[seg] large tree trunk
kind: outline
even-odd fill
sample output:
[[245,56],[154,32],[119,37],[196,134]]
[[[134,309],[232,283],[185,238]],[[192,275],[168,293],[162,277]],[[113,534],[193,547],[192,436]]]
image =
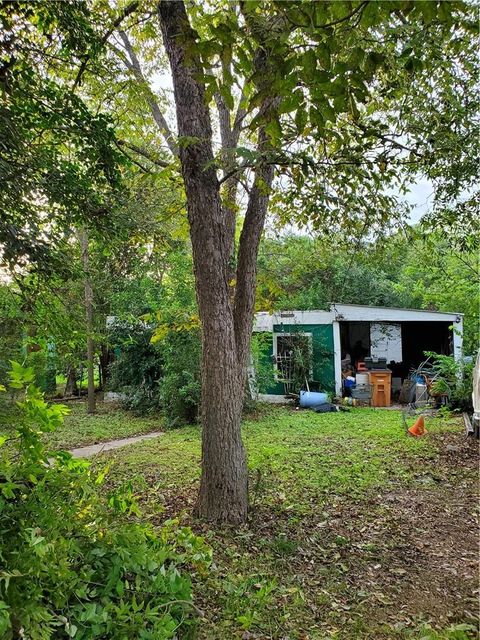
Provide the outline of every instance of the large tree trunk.
[[158,8],[163,37],[172,70],[179,136],[189,140],[188,145],[181,145],[180,156],[186,193],[194,262],[197,298],[202,326],[202,477],[197,509],[200,516],[210,520],[238,523],[246,519],[248,504],[248,478],[245,452],[241,438],[241,413],[244,375],[242,365],[238,362],[229,281],[229,264],[232,242],[231,231],[228,227],[221,201],[219,184],[214,165],[211,124],[203,84],[196,78],[203,72],[195,44],[195,35],[190,26],[183,3],[179,1],[161,1]]
[[[180,145],[180,158],[186,193],[194,262],[197,298],[202,326],[202,472],[198,506],[199,515],[210,520],[238,523],[246,519],[248,504],[248,477],[245,452],[241,438],[241,413],[254,310],[257,252],[265,220],[274,168],[266,160],[257,166],[245,218],[239,246],[235,296],[231,286],[236,208],[234,202],[238,178],[233,176],[225,181],[226,200],[222,203],[212,148],[212,129],[202,78],[205,74],[196,45],[196,34],[191,28],[182,0],[160,0],[158,10],[163,37],[172,72],[179,135],[187,142]],[[242,112],[241,106],[232,129],[222,100],[217,96],[223,145],[227,150],[237,145]],[[265,124],[274,113],[279,101],[273,97],[266,97],[261,107]],[[261,127],[258,140],[258,150],[267,156],[270,149],[265,129]],[[266,70],[266,54],[259,48],[254,62],[259,72]]]
[[96,409],[94,378],[94,352],[93,329],[93,293],[89,273],[89,263],[88,236],[86,230],[81,230],[79,234],[82,258],[83,267],[85,274],[84,278],[85,302],[86,323],[87,335],[87,413],[91,414],[95,413]]

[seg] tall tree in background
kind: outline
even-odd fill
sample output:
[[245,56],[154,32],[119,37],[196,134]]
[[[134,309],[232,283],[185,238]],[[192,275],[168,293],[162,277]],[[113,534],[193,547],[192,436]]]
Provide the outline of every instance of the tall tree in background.
[[90,270],[89,241],[87,230],[84,228],[79,231],[79,238],[81,253],[82,264],[84,273],[84,296],[87,342],[87,413],[91,414],[95,413],[96,407],[94,372],[94,348],[93,330],[94,322],[93,293]]

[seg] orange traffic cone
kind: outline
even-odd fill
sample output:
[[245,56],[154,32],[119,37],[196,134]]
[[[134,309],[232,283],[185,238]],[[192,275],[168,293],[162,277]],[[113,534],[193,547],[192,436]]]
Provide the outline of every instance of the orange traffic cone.
[[417,437],[421,436],[427,433],[427,430],[425,429],[424,418],[423,416],[420,416],[415,422],[408,430],[409,433],[414,436]]

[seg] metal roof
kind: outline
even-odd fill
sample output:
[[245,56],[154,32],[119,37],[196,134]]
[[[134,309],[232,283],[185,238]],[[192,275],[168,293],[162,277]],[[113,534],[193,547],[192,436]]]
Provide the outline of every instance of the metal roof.
[[330,305],[330,309],[340,306],[347,307],[355,307],[367,309],[381,309],[383,310],[388,309],[411,312],[422,312],[432,314],[440,314],[456,316],[464,316],[464,314],[460,312],[452,311],[443,311],[424,309],[407,308],[395,307],[390,307],[371,305],[363,305],[352,303],[336,303],[332,302]]

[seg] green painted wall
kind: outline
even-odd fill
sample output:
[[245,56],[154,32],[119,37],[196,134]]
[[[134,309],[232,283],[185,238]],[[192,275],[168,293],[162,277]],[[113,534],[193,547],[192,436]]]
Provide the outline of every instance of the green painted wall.
[[[308,333],[312,334],[313,380],[318,382],[321,391],[335,392],[334,350],[333,333],[332,324],[316,325],[281,324],[273,326],[273,333]],[[264,332],[260,341],[259,362],[262,369],[268,369],[269,365],[273,370],[273,334]],[[284,385],[273,380],[268,383],[260,386],[260,393],[284,395]]]

